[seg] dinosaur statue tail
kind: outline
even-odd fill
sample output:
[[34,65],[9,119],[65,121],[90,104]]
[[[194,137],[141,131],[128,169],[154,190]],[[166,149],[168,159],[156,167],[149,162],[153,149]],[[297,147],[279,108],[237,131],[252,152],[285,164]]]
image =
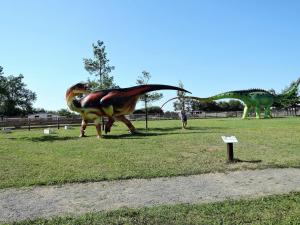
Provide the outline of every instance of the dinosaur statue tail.
[[281,99],[289,97],[294,94],[297,90],[300,83],[300,78],[298,78],[298,80],[292,83],[292,84],[287,90],[277,96],[279,97],[277,98]]
[[174,97],[170,99],[163,103],[161,107],[160,107],[161,109],[168,103],[173,100],[178,99],[182,99],[182,98],[191,100],[195,100],[204,102],[206,101],[210,101],[210,99],[206,98],[202,98],[191,96],[185,96],[183,97]]
[[206,98],[202,98],[194,97],[189,96],[189,98],[199,101],[206,102],[216,100],[228,98],[233,98],[240,99],[240,95],[235,91],[230,91],[232,92],[226,92],[222,93],[212,96]]
[[174,86],[167,85],[153,84],[149,84],[145,85],[141,85],[128,88],[125,88],[121,90],[128,93],[130,93],[131,96],[136,95],[140,95],[144,94],[148,92],[160,90],[174,90],[186,92],[190,93],[192,93],[188,91],[182,88],[181,88]]

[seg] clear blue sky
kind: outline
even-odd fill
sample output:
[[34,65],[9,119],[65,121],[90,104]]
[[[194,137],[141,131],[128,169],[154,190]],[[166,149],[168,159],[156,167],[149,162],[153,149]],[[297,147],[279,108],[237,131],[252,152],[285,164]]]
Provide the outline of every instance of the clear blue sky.
[[[292,81],[297,79],[300,75],[300,1],[258,0],[218,0],[193,0],[180,1],[168,0],[121,0],[93,1],[89,0],[75,1],[54,0],[48,1],[30,1],[2,0],[0,7],[0,63],[6,75],[22,73],[29,88],[37,93],[38,99],[33,106],[48,109],[67,108],[64,97],[66,89],[73,84],[87,79],[90,75],[84,70],[83,57],[92,57],[92,44],[98,40],[104,41],[111,64],[116,67],[113,73],[116,83],[122,87],[135,86],[136,79],[144,69],[152,74],[152,83],[176,85],[182,80],[186,88],[196,96],[204,97],[225,91],[250,88],[274,89],[279,92]],[[164,91],[164,101],[176,95],[176,91]],[[173,108],[170,103],[167,109]]]

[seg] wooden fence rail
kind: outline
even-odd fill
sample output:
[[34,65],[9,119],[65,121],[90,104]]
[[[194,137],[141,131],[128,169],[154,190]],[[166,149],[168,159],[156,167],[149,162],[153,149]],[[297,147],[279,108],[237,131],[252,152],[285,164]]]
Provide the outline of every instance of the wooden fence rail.
[[[55,127],[59,128],[66,125],[81,125],[81,116],[75,116],[70,118],[66,117],[39,118],[35,118],[31,119],[27,118],[0,118],[0,128],[6,127],[15,129],[22,128],[29,129],[38,128]],[[240,117],[242,116],[242,111],[235,112],[201,112],[190,114],[188,114],[188,118],[191,119],[219,118]],[[178,113],[174,112],[169,113],[159,114],[148,114],[148,120],[162,120],[179,119]],[[273,118],[274,117],[299,116],[300,116],[300,111],[293,113],[282,110],[275,111],[275,109],[272,113]],[[141,121],[145,120],[145,114],[132,114],[126,117],[133,121]]]

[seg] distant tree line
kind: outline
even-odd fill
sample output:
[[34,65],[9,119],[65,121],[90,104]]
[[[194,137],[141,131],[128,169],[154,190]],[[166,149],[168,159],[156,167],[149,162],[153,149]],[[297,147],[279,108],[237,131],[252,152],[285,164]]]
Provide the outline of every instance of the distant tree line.
[[242,103],[240,101],[236,100],[232,100],[228,101],[217,101],[207,102],[191,101],[190,105],[190,109],[194,111],[220,112],[225,111],[242,111],[244,107]]
[[[151,114],[162,114],[164,113],[162,109],[158,106],[151,106],[147,108],[148,113]],[[133,112],[133,114],[145,114],[146,110],[145,108],[140,108],[142,109],[138,109]]]

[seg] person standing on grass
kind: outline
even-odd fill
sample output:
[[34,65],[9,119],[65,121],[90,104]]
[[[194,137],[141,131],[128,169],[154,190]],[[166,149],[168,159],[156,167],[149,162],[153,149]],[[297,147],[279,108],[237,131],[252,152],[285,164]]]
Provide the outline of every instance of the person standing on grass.
[[187,116],[185,111],[183,110],[181,110],[180,115],[181,120],[182,124],[182,128],[185,129],[186,129],[187,123]]

